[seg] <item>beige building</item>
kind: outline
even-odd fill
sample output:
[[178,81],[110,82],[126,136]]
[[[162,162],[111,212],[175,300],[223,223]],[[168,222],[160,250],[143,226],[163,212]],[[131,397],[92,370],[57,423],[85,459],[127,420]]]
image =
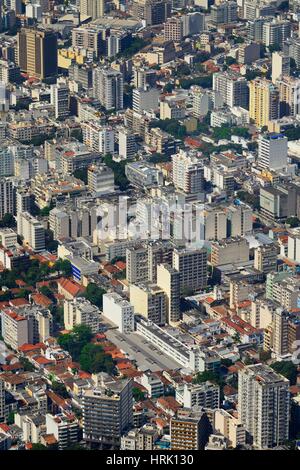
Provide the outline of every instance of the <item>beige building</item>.
[[179,321],[181,317],[180,310],[180,276],[179,272],[167,264],[161,264],[157,266],[157,285],[164,291],[166,295],[167,306],[167,320],[169,324],[175,323]]
[[72,300],[64,300],[64,324],[66,330],[72,330],[74,326],[83,324],[91,328],[92,333],[96,333],[99,331],[100,319],[100,313],[99,309],[88,301],[86,298],[77,297]]
[[104,17],[105,11],[105,0],[80,0],[79,4],[80,14],[80,15],[85,16],[89,16],[94,20],[101,17]]
[[238,419],[228,412],[222,409],[217,409],[214,414],[214,428],[228,439],[228,443],[230,447],[235,448],[239,445],[244,445],[246,442],[246,431],[244,426]]
[[22,28],[19,32],[17,37],[18,57],[18,63],[22,72],[26,72],[30,77],[34,77],[42,79],[57,75],[57,36],[52,30],[40,30],[32,28]]
[[266,274],[276,270],[277,264],[277,248],[273,243],[271,244],[262,245],[255,249],[254,254],[254,268]]
[[212,242],[211,247],[211,264],[214,266],[220,266],[228,264],[237,263],[241,263],[249,261],[249,245],[248,241],[239,237],[234,238],[226,239],[222,241],[216,241]]
[[129,289],[130,295],[130,304],[133,306],[135,314],[140,314],[148,320],[152,321],[156,324],[161,325],[165,324],[167,319],[167,296],[163,289],[157,286],[156,284],[146,283],[147,284],[131,285]]

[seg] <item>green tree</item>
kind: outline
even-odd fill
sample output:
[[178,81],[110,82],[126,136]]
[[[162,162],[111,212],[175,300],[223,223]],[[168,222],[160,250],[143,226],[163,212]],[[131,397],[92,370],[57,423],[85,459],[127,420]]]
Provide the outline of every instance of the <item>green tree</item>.
[[293,362],[289,361],[280,361],[273,363],[271,366],[273,370],[282,375],[288,379],[289,379],[291,385],[295,385],[297,380],[297,367]]
[[3,227],[7,227],[9,228],[14,227],[16,226],[16,222],[14,217],[12,214],[8,213],[5,213],[1,221],[0,222],[0,226]]
[[56,381],[53,381],[51,385],[51,387],[54,393],[55,393],[63,398],[70,398],[70,396],[64,384]]
[[203,372],[199,372],[193,380],[193,383],[199,384],[202,383],[209,381],[219,385],[223,382],[222,381],[219,374],[215,372],[211,371],[205,371]]
[[142,401],[145,400],[145,393],[142,391],[137,387],[133,387],[132,391],[134,399],[138,402],[138,401]]
[[79,361],[81,351],[86,344],[90,343],[93,335],[90,328],[85,325],[76,325],[70,333],[65,334],[61,334],[58,338],[58,343],[62,348],[70,353],[74,361]]
[[74,171],[74,177],[81,180],[82,181],[87,185],[88,183],[88,168],[81,168],[83,169],[78,169]]
[[31,449],[32,450],[47,450],[47,447],[46,446],[41,444],[42,443],[33,443]]
[[114,372],[114,364],[111,356],[105,354],[101,345],[98,345],[90,343],[84,346],[81,351],[79,360],[81,369],[87,372],[92,373],[96,373],[104,371],[110,374]]
[[291,228],[299,227],[300,223],[300,222],[299,218],[295,217],[290,217],[286,219],[286,224],[290,225]]
[[107,293],[106,292],[106,291],[95,284],[93,283],[89,283],[84,294],[85,298],[86,298],[100,309],[102,308],[103,298],[103,294]]
[[70,261],[68,260],[66,260],[58,259],[55,264],[53,268],[65,277],[68,277],[72,275],[72,266]]

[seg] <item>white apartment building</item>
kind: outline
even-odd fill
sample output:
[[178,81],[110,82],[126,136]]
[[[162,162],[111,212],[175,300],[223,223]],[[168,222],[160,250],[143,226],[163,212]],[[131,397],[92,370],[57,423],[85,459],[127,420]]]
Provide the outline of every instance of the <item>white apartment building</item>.
[[83,134],[83,140],[84,144],[95,151],[100,153],[104,155],[114,153],[114,131],[112,127],[108,126],[103,126],[97,123],[90,121],[81,123],[82,130]]
[[137,112],[141,113],[145,111],[156,110],[159,108],[159,97],[161,93],[157,88],[146,87],[144,88],[137,88],[133,90],[133,110]]
[[246,78],[240,76],[232,72],[218,72],[213,74],[213,90],[219,92],[224,101],[225,104],[231,108],[235,106],[239,106],[243,108],[248,109],[249,94],[248,85]]
[[95,196],[99,196],[105,194],[114,192],[115,188],[114,179],[114,173],[110,168],[105,165],[97,164],[99,165],[91,165],[88,169],[88,188]]
[[96,67],[93,72],[94,96],[99,99],[100,103],[104,106],[107,111],[113,109],[118,110],[123,108],[123,74],[109,67]]
[[79,434],[79,425],[77,420],[72,413],[67,413],[54,415],[47,413],[46,416],[46,430],[47,434],[53,434],[58,444],[59,450],[63,450],[78,442]]
[[267,134],[269,135],[260,136],[258,144],[258,164],[260,168],[268,170],[281,170],[287,166],[288,142],[287,137],[281,134]]
[[289,380],[273,371],[269,366],[262,364],[257,364],[244,367],[239,372],[238,395],[238,419],[244,425],[246,430],[252,437],[254,446],[258,449],[266,449],[281,445],[288,439],[289,433],[290,398],[289,393]]
[[19,213],[17,217],[17,233],[24,238],[24,243],[29,246],[35,251],[43,251],[45,248],[45,229],[42,223],[40,222],[30,214],[27,212]]
[[174,186],[178,189],[182,190],[186,193],[201,193],[204,189],[204,168],[201,162],[195,155],[189,154],[181,149],[179,153],[172,156],[172,174]]
[[51,86],[51,103],[54,107],[55,111],[55,119],[66,119],[69,115],[69,101],[70,99],[68,86],[64,82],[59,82],[56,84]]
[[177,387],[176,392],[176,400],[186,408],[192,408],[196,406],[198,407],[205,408],[214,409],[220,407],[220,387],[217,385],[210,382],[204,382],[206,383],[196,384],[191,383],[189,384],[185,383],[183,386]]
[[111,293],[107,293],[103,295],[103,315],[109,320],[118,326],[119,331],[122,333],[129,333],[134,331],[134,309],[130,302],[122,298],[119,294],[113,292]]
[[6,344],[7,344],[17,351],[20,346],[29,342],[29,335],[28,320],[14,311],[10,309],[6,309],[1,311],[1,321],[2,335]]
[[130,159],[134,157],[136,152],[136,146],[135,135],[128,129],[124,127],[120,127],[118,132],[119,152],[119,157],[122,159]]

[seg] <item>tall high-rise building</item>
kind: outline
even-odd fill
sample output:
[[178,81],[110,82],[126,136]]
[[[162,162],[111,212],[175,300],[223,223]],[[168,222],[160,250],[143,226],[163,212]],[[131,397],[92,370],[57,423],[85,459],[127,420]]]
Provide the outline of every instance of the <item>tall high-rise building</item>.
[[56,84],[51,85],[51,103],[54,107],[55,113],[55,119],[64,119],[68,117],[70,112],[69,109],[69,105],[70,99],[68,86],[64,82],[59,82]]
[[174,268],[167,264],[161,264],[157,266],[157,285],[166,293],[167,307],[167,319],[168,323],[175,323],[179,321],[181,317],[180,308],[180,274]]
[[280,78],[287,76],[289,76],[290,72],[290,57],[281,52],[275,51],[277,52],[273,52],[272,57],[272,80],[273,84],[276,84],[276,81]]
[[258,164],[262,169],[271,170],[280,170],[286,167],[287,165],[288,145],[288,141],[287,137],[281,134],[272,134],[268,134],[260,136],[258,144]]
[[5,417],[5,393],[4,382],[0,377],[0,423],[4,421]]
[[261,364],[256,364],[245,367],[239,371],[238,394],[238,416],[241,423],[245,426],[246,430],[253,440],[253,445],[259,449],[271,448],[282,444],[288,439],[289,433],[289,414],[290,408],[289,385],[289,380],[275,372],[269,366]]
[[300,79],[295,77],[283,76],[276,81],[276,85],[279,90],[280,112],[280,117],[285,116],[297,116],[300,112],[300,102],[299,98],[300,94]]
[[110,449],[115,450],[119,448],[121,436],[133,423],[133,409],[132,380],[128,379],[115,381],[114,379],[110,378],[105,379],[103,375],[99,374],[98,381],[99,382],[94,390],[86,390],[83,396],[83,436],[85,441],[91,448]]
[[101,17],[104,17],[105,11],[105,0],[80,0],[79,4],[80,14],[81,15],[89,16],[94,20]]
[[146,247],[142,246],[136,246],[138,247],[127,248],[126,253],[126,277],[129,283],[132,284],[148,281],[148,251]]
[[207,253],[206,249],[191,250],[179,249],[175,249],[173,252],[173,266],[180,274],[180,289],[203,289],[207,284]]
[[225,24],[232,23],[236,21],[237,21],[237,11],[238,7],[236,2],[234,1],[226,1],[228,2],[224,2],[217,4],[212,5],[211,10],[211,19],[212,23],[217,24]]
[[263,42],[267,47],[275,45],[283,46],[285,40],[291,36],[292,27],[291,29],[291,22],[288,20],[281,20],[277,21],[275,20],[271,22],[265,22],[263,26]]
[[1,180],[0,178],[0,218],[1,220],[6,213],[13,214],[15,213],[15,188],[11,179],[6,178],[2,178]]
[[210,424],[207,416],[204,411],[198,411],[196,406],[193,410],[194,411],[185,409],[179,411],[177,416],[172,418],[170,423],[171,445],[171,450],[203,450],[206,443],[207,442],[210,429]]
[[190,155],[187,152],[180,150],[179,153],[172,156],[172,168],[173,182],[176,189],[180,189],[186,193],[190,194],[203,192],[204,188],[204,169],[203,165],[200,161],[196,156]]
[[19,213],[17,219],[17,233],[24,238],[24,243],[29,246],[36,251],[41,251],[45,249],[45,229],[42,223],[35,218],[27,212],[23,213]]
[[166,41],[170,40],[175,42],[179,42],[182,40],[183,36],[183,24],[180,16],[177,17],[172,17],[166,21],[165,25],[164,26],[164,37]]
[[30,28],[22,28],[18,33],[18,63],[21,70],[30,76],[42,79],[55,76],[57,75],[57,36],[52,30],[42,30]]
[[113,109],[118,110],[123,108],[123,74],[109,67],[98,67],[94,69],[93,81],[94,89],[94,95],[107,110]]
[[134,0],[132,7],[132,15],[137,18],[145,20],[147,26],[150,26],[162,24],[166,21],[167,18],[171,16],[171,2],[168,0]]
[[248,83],[245,77],[243,77],[233,72],[218,72],[213,74],[213,91],[219,92],[224,102],[227,106],[232,107],[239,106],[248,110],[249,96]]
[[123,159],[132,159],[134,156],[136,152],[136,142],[135,135],[128,129],[124,127],[120,127],[118,132],[119,150],[119,156]]
[[258,78],[250,82],[249,86],[250,92],[250,101],[249,114],[250,118],[254,121],[257,126],[267,126],[270,120],[278,119],[279,115],[279,90],[269,81],[265,79]]

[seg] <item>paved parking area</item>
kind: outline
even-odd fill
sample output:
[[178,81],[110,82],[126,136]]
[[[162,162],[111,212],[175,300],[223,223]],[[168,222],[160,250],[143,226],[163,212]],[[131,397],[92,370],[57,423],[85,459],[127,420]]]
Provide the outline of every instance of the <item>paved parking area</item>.
[[130,334],[122,334],[117,330],[111,329],[105,332],[107,338],[119,348],[128,354],[130,358],[136,360],[138,368],[141,370],[145,370],[149,369],[152,371],[181,368],[182,366],[171,358],[165,355],[142,336],[135,332]]

